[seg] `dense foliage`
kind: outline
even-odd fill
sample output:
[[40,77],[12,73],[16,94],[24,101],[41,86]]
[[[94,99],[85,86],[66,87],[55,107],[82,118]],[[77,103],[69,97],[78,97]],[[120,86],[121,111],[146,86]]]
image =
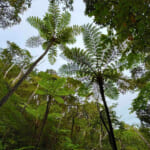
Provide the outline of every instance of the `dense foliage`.
[[[32,37],[27,40],[26,45],[31,48],[41,46],[44,51],[40,57],[33,61],[33,58],[28,50],[20,47],[14,42],[7,41],[7,48],[0,48],[0,146],[0,150],[98,150],[150,150],[150,83],[149,79],[150,71],[149,32],[150,23],[148,21],[150,16],[149,11],[149,1],[141,0],[141,1],[117,0],[110,1],[106,0],[84,0],[86,7],[85,13],[90,16],[94,16],[94,22],[97,24],[87,24],[80,27],[76,25],[69,26],[71,17],[70,13],[65,10],[68,8],[73,11],[73,0],[49,0],[50,3],[47,12],[42,19],[38,17],[30,17],[26,20],[38,31],[38,35]],[[140,127],[132,126],[127,123],[121,121],[114,110],[115,105],[108,104],[108,99],[117,99],[121,93],[125,94],[127,91],[138,92],[137,97],[132,101],[131,112],[136,112],[137,116],[141,122]],[[2,0],[0,4],[0,27],[4,28],[20,22],[19,14],[31,5],[31,0],[19,1],[12,1]],[[59,72],[51,69],[44,71],[39,71],[35,66],[48,54],[50,64],[55,64],[59,47],[61,54],[68,62],[64,65],[60,64],[60,68]],[[76,36],[82,32],[85,49],[68,45],[76,42]],[[106,35],[99,31],[104,27],[108,28]],[[63,4],[64,9],[60,9],[58,4]]]
[[29,8],[31,4],[31,0],[20,0],[22,1],[18,0],[1,0],[0,3],[0,28],[6,28],[13,25],[20,23],[21,19],[20,14],[24,12],[27,8]]

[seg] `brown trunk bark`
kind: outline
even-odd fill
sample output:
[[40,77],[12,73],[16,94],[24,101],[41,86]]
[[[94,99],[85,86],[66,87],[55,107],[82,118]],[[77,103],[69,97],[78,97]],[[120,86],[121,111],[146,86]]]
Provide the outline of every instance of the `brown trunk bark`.
[[46,124],[49,112],[51,103],[51,98],[49,95],[49,97],[46,108],[44,116],[41,127],[39,134],[37,138],[37,142],[35,146],[35,150],[37,150],[40,144],[41,137],[43,133],[44,128]]
[[113,150],[117,150],[117,147],[115,138],[114,134],[111,120],[109,111],[105,97],[104,93],[103,84],[103,80],[100,76],[97,80],[99,87],[101,96],[104,106],[107,118],[109,127],[109,138],[111,146]]
[[0,101],[0,106],[1,108],[3,104],[6,103],[6,102],[11,95],[15,92],[20,85],[32,71],[34,68],[41,60],[48,52],[49,49],[52,45],[52,43],[51,43],[44,52],[31,66],[26,72],[18,81],[8,92]]
[[72,120],[72,124],[71,131],[71,135],[70,135],[72,140],[73,140],[73,136],[74,128],[75,119],[73,115]]
[[99,107],[98,101],[97,103],[97,108],[99,113],[99,117],[103,124],[108,134],[110,134],[110,132],[103,117]]

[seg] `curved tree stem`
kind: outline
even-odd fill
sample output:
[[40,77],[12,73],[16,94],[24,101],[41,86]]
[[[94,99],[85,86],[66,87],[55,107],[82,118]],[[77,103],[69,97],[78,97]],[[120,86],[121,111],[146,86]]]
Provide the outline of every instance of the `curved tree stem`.
[[44,52],[31,66],[26,72],[18,81],[8,92],[0,101],[0,106],[1,108],[3,104],[6,103],[6,102],[11,95],[15,92],[20,85],[32,71],[35,67],[42,59],[48,52],[49,48],[51,47],[53,43],[51,43]]
[[4,75],[4,79],[5,79],[10,70],[16,65],[14,64],[12,64],[5,73]]

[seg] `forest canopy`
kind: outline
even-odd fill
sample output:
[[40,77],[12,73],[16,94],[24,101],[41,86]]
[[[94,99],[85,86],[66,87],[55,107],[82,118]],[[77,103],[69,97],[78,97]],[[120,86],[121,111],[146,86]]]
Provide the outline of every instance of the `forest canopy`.
[[[14,41],[7,40],[5,46],[1,46],[0,51],[0,150],[150,150],[150,144],[150,67],[149,34],[150,24],[149,20],[150,16],[150,1],[142,0],[137,2],[137,0],[84,0],[80,2],[70,0],[49,0],[46,13],[42,17],[37,14],[36,16],[29,16],[26,20],[31,30],[36,30],[36,35],[31,33],[31,37],[23,41],[25,46],[19,42],[21,37],[17,37]],[[33,11],[38,10],[31,6],[36,2],[29,0],[2,0],[0,3],[0,28],[4,35],[7,30],[12,31],[14,27],[21,31],[24,27],[22,23],[20,28],[15,25],[20,23],[23,18],[21,14],[29,8]],[[120,95],[126,99],[125,103],[132,101],[130,107],[130,113],[135,113],[140,122],[138,125],[132,124],[128,121],[123,121],[116,110],[118,98],[120,102]],[[92,21],[81,25],[77,22],[77,18],[73,18],[76,4],[85,6],[84,12],[86,16],[91,17]],[[41,70],[38,65],[47,57],[49,65],[45,70]],[[135,93],[136,97],[129,99],[125,93]],[[60,69],[51,69],[56,63]],[[79,44],[80,37],[82,37],[83,45]],[[35,48],[38,55],[34,56]],[[44,1],[39,2],[42,7]],[[83,13],[77,11],[75,15]],[[123,111],[123,106],[118,108]],[[65,64],[60,60],[64,59]],[[46,65],[44,60],[43,67]],[[72,20],[76,23],[73,25]],[[14,32],[13,37],[16,37]]]

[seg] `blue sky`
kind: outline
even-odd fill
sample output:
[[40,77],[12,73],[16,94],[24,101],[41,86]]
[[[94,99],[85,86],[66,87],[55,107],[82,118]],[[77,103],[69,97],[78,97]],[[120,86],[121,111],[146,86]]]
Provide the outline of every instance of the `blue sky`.
[[[26,19],[30,16],[38,16],[42,18],[47,10],[48,6],[48,0],[33,0],[31,8],[26,11],[22,16],[22,22],[18,25],[16,25],[10,28],[4,29],[6,30],[0,29],[0,37],[1,35],[0,43],[0,47],[6,47],[6,41],[10,41],[14,42],[20,46],[21,48],[25,48],[25,44],[26,40],[30,37],[38,34],[36,30],[27,23]],[[124,120],[126,123],[131,124],[138,124],[140,120],[136,119],[136,114],[129,114],[129,109],[131,105],[132,99],[136,97],[136,94],[131,93],[127,93],[124,95],[120,95],[119,99],[116,101],[114,101],[115,103],[118,102],[118,106],[115,109],[117,113],[118,116],[121,116],[120,120]],[[75,25],[73,24],[81,25],[85,24],[90,23],[92,22],[92,18],[88,18],[88,17],[84,15],[84,9],[85,7],[83,2],[78,0],[75,0],[74,6],[74,10],[71,14],[72,16],[70,25]],[[40,62],[41,63],[37,66],[39,70],[53,69],[57,70],[61,65],[65,63],[65,62],[62,58],[58,57],[57,61],[53,66],[49,64],[47,57],[46,57]],[[36,58],[43,52],[41,48],[35,48],[33,49],[27,48],[31,53],[34,56],[34,60]],[[82,48],[84,48],[83,42],[82,40],[82,36],[78,36],[77,39],[75,46]],[[108,99],[108,103],[110,104],[113,102]],[[101,32],[106,32],[106,29]]]

